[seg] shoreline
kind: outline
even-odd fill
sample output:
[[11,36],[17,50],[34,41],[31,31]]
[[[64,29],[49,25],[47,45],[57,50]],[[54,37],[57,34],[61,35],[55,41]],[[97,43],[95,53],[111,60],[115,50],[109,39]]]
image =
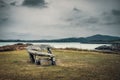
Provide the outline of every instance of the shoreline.
[[[93,50],[97,47],[104,45],[107,45],[108,46],[112,44],[88,44],[84,43],[86,44],[82,43],[73,43],[75,42],[69,43],[65,43],[67,42],[61,43],[43,43],[39,42],[41,43],[24,43],[22,44],[27,44],[40,45],[49,45],[55,48],[73,48],[84,49]],[[9,45],[17,44],[18,42],[13,43],[15,42],[2,42],[1,44],[0,42],[0,46],[4,46]],[[21,43],[20,41],[19,43]]]
[[[22,43],[19,43],[10,45],[0,46],[0,52],[13,51],[21,50],[25,50],[28,45],[33,45],[31,44]],[[68,50],[81,51],[85,51],[96,52],[100,52],[110,54],[120,54],[120,51],[116,51],[112,50],[114,51],[110,50],[95,50],[97,49],[92,50],[86,49],[72,48],[67,47],[65,48],[58,48],[50,47],[54,50]]]

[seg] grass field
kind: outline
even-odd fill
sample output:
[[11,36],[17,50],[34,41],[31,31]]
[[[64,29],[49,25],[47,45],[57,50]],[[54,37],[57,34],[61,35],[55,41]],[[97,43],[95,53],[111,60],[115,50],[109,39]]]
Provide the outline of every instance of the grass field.
[[114,54],[107,54],[95,52],[89,51],[84,51],[66,50],[59,50],[55,49],[57,50],[53,50],[53,52],[56,56],[56,60],[57,65],[55,66],[42,66],[33,64],[29,62],[29,58],[28,54],[26,50],[17,51],[5,52],[0,52],[0,80],[119,80],[120,78],[120,55]]

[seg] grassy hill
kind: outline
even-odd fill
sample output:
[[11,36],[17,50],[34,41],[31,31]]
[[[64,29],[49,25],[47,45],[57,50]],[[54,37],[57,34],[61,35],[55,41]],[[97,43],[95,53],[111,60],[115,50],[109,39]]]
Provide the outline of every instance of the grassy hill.
[[5,52],[0,52],[0,80],[119,80],[120,78],[120,55],[114,54],[107,54],[95,52],[89,51],[84,51],[66,50],[62,50],[58,49],[60,50],[53,50],[53,52],[56,56],[57,61],[57,65],[55,66],[42,66],[33,64],[29,62],[29,58],[28,54],[26,50],[17,51]]

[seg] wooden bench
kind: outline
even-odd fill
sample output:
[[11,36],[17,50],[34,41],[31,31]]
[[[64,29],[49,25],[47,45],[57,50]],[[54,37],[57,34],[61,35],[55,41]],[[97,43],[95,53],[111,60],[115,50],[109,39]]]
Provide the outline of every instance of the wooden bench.
[[[28,54],[29,52],[29,57],[31,62],[37,64],[37,65],[41,65],[41,59],[40,59],[42,57],[44,57],[49,60],[50,62],[51,60],[51,65],[56,65],[55,58],[55,57],[52,53],[49,47],[41,48],[41,46],[37,45],[32,45],[30,46],[27,47]],[[43,52],[46,48],[47,52]],[[39,56],[40,58],[39,58],[36,57]],[[46,57],[47,57],[48,58],[46,58]]]

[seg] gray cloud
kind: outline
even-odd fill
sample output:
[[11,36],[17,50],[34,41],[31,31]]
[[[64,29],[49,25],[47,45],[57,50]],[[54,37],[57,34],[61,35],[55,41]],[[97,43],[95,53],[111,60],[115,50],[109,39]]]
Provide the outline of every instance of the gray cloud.
[[1,0],[0,3],[0,8],[6,7],[5,6],[5,2]]
[[120,16],[120,10],[113,9],[112,12],[112,14],[116,16]]
[[75,7],[74,6],[73,11],[80,12],[81,12],[81,10]]
[[45,0],[24,0],[23,3],[24,6],[28,6],[37,7],[35,6],[45,7],[46,5]]
[[6,8],[6,3],[2,0],[0,0],[0,9],[4,8],[5,6]]
[[72,8],[74,9],[70,12],[69,12],[68,16],[67,14],[65,18],[64,16],[65,19],[64,20],[68,22],[77,27],[86,27],[84,26],[89,27],[89,24],[91,26],[92,25],[100,23],[99,22],[99,17],[97,16],[92,16],[89,14],[87,14],[83,11],[77,8]]
[[94,25],[98,26],[99,24],[99,26],[106,25],[115,25],[120,24],[120,10],[118,10],[112,9],[111,11],[103,12],[104,13],[100,12],[103,14],[96,15],[92,16],[94,15],[91,16],[90,14],[86,14],[86,13],[76,8],[75,7],[71,13],[70,11],[70,14],[72,14],[73,11],[74,12],[73,15],[68,15],[67,16],[65,20],[73,25],[75,25],[79,27],[79,26],[82,27],[80,26],[86,27],[84,26],[88,27],[92,25]]
[[82,21],[85,17],[85,15],[83,11],[78,8],[74,7],[69,13],[66,14],[68,15],[64,15],[63,18],[64,21],[70,23],[72,25],[78,25],[76,26],[81,25],[82,25]]
[[[8,38],[17,39],[24,39],[22,38],[27,39],[23,36],[26,36],[30,38],[34,36],[33,35],[26,33],[13,32],[10,32],[4,31],[4,33],[0,33],[0,35],[2,38],[3,39],[10,39]],[[0,39],[1,39],[1,38],[0,37]]]
[[108,12],[104,12],[104,14],[102,14],[102,18],[103,22],[102,20],[103,24],[108,25],[115,25],[120,24],[120,10],[116,10],[114,9]]
[[87,24],[95,24],[99,23],[99,18],[94,16],[95,17],[91,16],[83,20],[84,24],[86,23]]
[[5,22],[9,19],[7,18],[0,18],[0,24],[6,23]]
[[16,6],[16,1],[12,2],[11,1],[10,5],[15,6]]
[[[4,0],[4,2],[0,3],[0,38],[9,39],[35,39],[52,39],[66,37],[78,37],[83,36],[81,37],[97,34],[105,34],[119,36],[120,34],[119,29],[120,31],[120,14],[120,9],[118,8],[119,4],[118,3],[120,0],[109,0],[111,1],[103,0]],[[45,4],[48,3],[47,6],[49,7],[45,8],[43,7],[47,5]]]
[[7,21],[10,14],[9,15],[10,9],[10,8],[9,4],[8,4],[2,0],[0,2],[0,28],[1,26],[1,25],[5,24]]

